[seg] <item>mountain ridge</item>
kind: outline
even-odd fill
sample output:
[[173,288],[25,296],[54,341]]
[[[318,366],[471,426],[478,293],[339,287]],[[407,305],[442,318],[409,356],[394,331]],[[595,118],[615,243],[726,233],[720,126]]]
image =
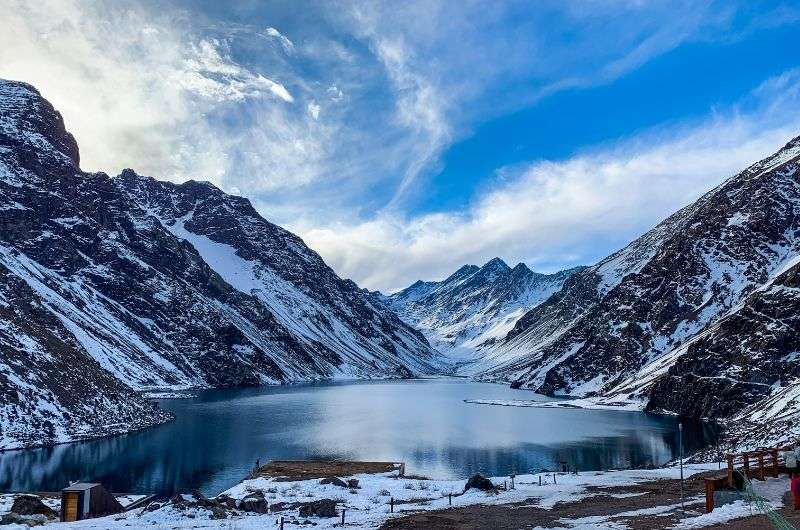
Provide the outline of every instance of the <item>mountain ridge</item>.
[[558,289],[566,278],[582,268],[578,267],[551,274],[535,273],[522,262],[512,268],[498,256],[481,265],[464,265],[442,281],[426,282],[418,281],[408,287],[385,298],[391,307],[408,322],[418,327],[438,349],[462,363],[462,370],[476,370],[483,363],[481,351],[503,335],[523,312],[541,302]]
[[[730,356],[716,349],[724,342],[732,352],[734,344],[752,344],[740,331],[747,328],[763,337],[774,336],[769,327],[779,325],[790,330],[797,328],[790,315],[779,311],[780,303],[794,303],[789,287],[774,293],[776,279],[793,268],[800,249],[800,137],[790,140],[782,149],[731,177],[611,256],[567,279],[562,290],[523,316],[493,352],[502,362],[477,376],[483,379],[508,382],[551,395],[597,396],[606,401],[633,399],[651,410],[711,418],[725,418],[769,395],[769,386],[788,384],[779,373],[794,373],[782,359],[791,348],[785,332],[746,353]],[[766,368],[756,371],[743,358],[757,358],[758,352]],[[773,323],[763,315],[767,310],[776,315]],[[754,304],[760,304],[760,313],[749,309]]]
[[[0,333],[0,346],[9,353],[0,359],[0,392],[14,407],[0,410],[0,449],[78,439],[109,432],[110,418],[120,415],[116,433],[166,421],[170,417],[133,392],[156,388],[220,387],[334,379],[410,377],[446,371],[446,363],[421,335],[348,280],[341,279],[300,238],[262,218],[247,199],[228,195],[209,183],[190,181],[180,184],[162,182],[127,169],[116,177],[81,171],[78,146],[59,114],[30,84],[0,80],[0,211],[0,293],[15,285],[13,301],[20,307],[36,307],[47,326],[6,325]],[[78,397],[58,391],[57,373],[76,374],[74,364],[86,365],[86,384]],[[107,405],[93,413],[85,407],[85,401],[104,400]],[[53,356],[47,345],[70,351],[70,355]],[[10,293],[0,300],[12,313]]]

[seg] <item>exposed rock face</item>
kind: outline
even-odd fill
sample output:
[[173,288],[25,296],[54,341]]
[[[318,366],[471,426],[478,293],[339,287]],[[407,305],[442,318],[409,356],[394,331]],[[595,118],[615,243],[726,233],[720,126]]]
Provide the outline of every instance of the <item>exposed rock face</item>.
[[268,504],[263,495],[264,494],[259,495],[253,494],[243,498],[239,504],[239,508],[244,511],[263,514],[268,513]]
[[20,515],[43,515],[49,518],[53,518],[57,515],[52,509],[45,505],[39,497],[34,495],[21,495],[15,498],[10,511]]
[[502,259],[494,258],[482,267],[467,264],[441,282],[417,282],[407,288],[388,297],[388,303],[404,320],[417,326],[439,350],[459,360],[474,361],[464,367],[467,371],[475,371],[491,362],[483,350],[506,335],[521,316],[560,289],[567,278],[583,268],[571,269],[548,275],[532,272],[523,262],[511,269]]
[[347,488],[348,484],[343,480],[337,477],[328,477],[320,480],[319,484],[325,485],[330,484],[338,486],[343,488]]
[[478,489],[484,491],[491,491],[496,489],[494,485],[491,480],[479,474],[477,474],[470,477],[466,483],[464,489],[465,492],[471,488]]
[[0,342],[0,397],[12,406],[0,408],[0,449],[53,442],[153,425],[169,417],[137,397],[131,389],[238,386],[343,377],[406,377],[437,372],[444,363],[423,337],[351,281],[339,278],[301,239],[263,219],[246,199],[227,195],[210,184],[191,181],[181,185],[162,182],[126,170],[116,178],[80,171],[77,145],[57,112],[31,86],[0,80]]
[[336,505],[336,501],[329,499],[321,499],[310,502],[299,504],[299,517],[321,517],[328,518],[337,516]]
[[[785,387],[797,384],[800,371],[800,264],[794,264],[769,283],[751,293],[744,301],[705,332],[690,341],[664,375],[656,380],[649,391],[648,410],[676,412],[683,415],[703,417],[730,417],[742,413],[750,405],[766,398]],[[762,410],[768,410],[766,402]]]
[[[785,302],[791,287],[777,285],[791,281],[790,276],[783,277],[761,294],[754,293],[782,271],[800,251],[800,181],[798,173],[799,137],[775,154],[731,178],[620,251],[567,279],[562,290],[521,318],[493,353],[504,361],[482,374],[485,379],[512,381],[547,394],[592,395],[637,395],[643,398],[652,387],[652,407],[698,415],[726,415],[763,394],[762,390],[777,381],[776,374],[790,362],[794,339],[788,336],[795,323],[778,306]],[[727,382],[703,378],[712,373],[717,377],[734,376],[736,391],[732,391]],[[761,304],[767,304],[782,323],[775,328]],[[745,309],[736,309],[737,316],[720,320],[746,299]],[[759,369],[741,357],[757,354]],[[660,380],[669,369],[673,381]],[[681,348],[694,337],[685,356]],[[744,344],[725,351],[738,340]],[[716,395],[726,403],[713,404]]]

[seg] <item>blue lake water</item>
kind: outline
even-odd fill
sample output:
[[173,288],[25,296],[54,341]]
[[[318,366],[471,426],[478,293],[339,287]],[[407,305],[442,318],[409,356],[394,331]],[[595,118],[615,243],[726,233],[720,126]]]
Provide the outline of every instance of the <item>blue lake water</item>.
[[[433,379],[383,382],[342,383],[205,391],[193,399],[161,401],[162,406],[178,415],[174,422],[134,434],[47,448],[0,453],[0,491],[58,491],[71,480],[100,481],[116,492],[171,493],[198,488],[208,496],[234,485],[245,476],[256,460],[341,458],[345,459],[406,461],[407,472],[442,478],[466,477],[475,472],[493,475],[556,469],[562,460],[583,470],[662,464],[678,456],[677,419],[635,412],[506,407],[463,403],[465,399],[546,399],[527,391],[457,379]],[[684,427],[685,453],[714,442],[717,432],[713,426],[693,422]]]

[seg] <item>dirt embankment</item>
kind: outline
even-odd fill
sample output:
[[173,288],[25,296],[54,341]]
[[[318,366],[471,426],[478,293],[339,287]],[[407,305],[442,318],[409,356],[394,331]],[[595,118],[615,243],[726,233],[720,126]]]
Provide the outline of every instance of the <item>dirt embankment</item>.
[[[587,488],[588,497],[579,500],[557,503],[551,510],[538,507],[538,500],[533,498],[526,502],[501,505],[478,505],[419,513],[387,521],[380,529],[385,530],[475,530],[489,528],[496,530],[515,530],[538,527],[547,528],[562,528],[571,526],[568,522],[588,518],[585,522],[617,524],[635,530],[667,529],[673,526],[684,517],[681,505],[680,480],[666,479],[627,486]],[[701,473],[691,477],[684,482],[684,508],[688,517],[704,514],[705,504],[703,477],[709,475]],[[767,529],[772,527],[764,516],[755,516],[728,522],[722,525],[705,527],[711,529]],[[785,507],[780,513],[800,529],[800,513]]]

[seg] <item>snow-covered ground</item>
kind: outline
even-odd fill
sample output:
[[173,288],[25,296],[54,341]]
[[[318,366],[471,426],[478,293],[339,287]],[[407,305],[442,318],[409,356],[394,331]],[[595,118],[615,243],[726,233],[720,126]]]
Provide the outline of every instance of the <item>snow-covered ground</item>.
[[[354,528],[376,528],[390,518],[420,512],[448,508],[451,493],[453,507],[506,504],[525,501],[543,509],[552,509],[557,503],[575,501],[606,493],[591,490],[591,486],[607,488],[632,485],[662,479],[675,479],[680,476],[677,467],[648,470],[615,470],[603,472],[585,472],[578,475],[558,474],[554,479],[553,474],[536,474],[518,475],[515,479],[515,488],[493,494],[471,489],[462,494],[465,480],[424,480],[398,477],[393,473],[354,476],[359,482],[358,489],[349,489],[330,484],[322,485],[319,480],[289,481],[283,482],[268,478],[246,480],[223,493],[235,499],[241,499],[256,492],[262,492],[270,506],[285,502],[286,508],[281,512],[261,515],[236,512],[226,519],[212,519],[212,512],[202,508],[175,509],[170,503],[156,510],[138,509],[119,515],[73,523],[50,523],[47,528],[82,529],[149,528],[158,529],[210,528],[263,529],[276,528],[282,515],[289,528],[306,520],[297,516],[297,509],[287,505],[321,499],[334,499],[340,515],[344,508],[347,526]],[[716,509],[710,514],[699,515],[703,495],[687,498],[687,504],[693,507],[675,528],[698,528],[752,515],[751,507],[741,500]],[[660,516],[675,513],[679,505],[669,504],[606,516],[592,516],[559,520],[563,528],[626,528],[619,523],[619,517]],[[783,477],[754,483],[755,491],[777,508],[782,507],[782,497],[788,486],[787,478]],[[309,518],[320,529],[339,527],[341,520],[339,516],[332,518]],[[694,464],[685,466],[686,475],[717,469],[717,464]],[[510,477],[493,477],[495,485],[510,484]],[[612,496],[636,496],[642,493],[612,493]],[[0,499],[0,513],[11,505]],[[390,498],[395,500],[395,514],[390,513]]]
[[638,411],[644,410],[646,403],[643,401],[624,399],[626,400],[615,400],[614,398],[600,397],[593,397],[589,398],[568,399],[560,400],[500,400],[478,399],[465,399],[464,402],[473,404],[486,405],[543,408],[575,408],[584,409],[607,410]]

